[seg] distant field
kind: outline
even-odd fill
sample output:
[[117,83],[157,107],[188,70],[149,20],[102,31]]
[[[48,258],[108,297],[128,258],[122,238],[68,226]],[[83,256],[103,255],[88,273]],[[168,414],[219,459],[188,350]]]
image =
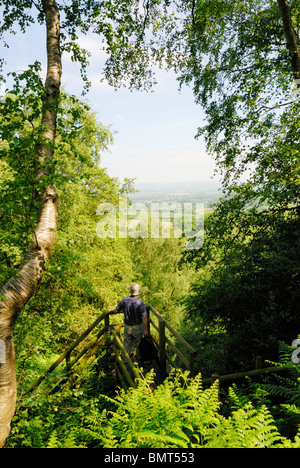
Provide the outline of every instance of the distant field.
[[149,184],[136,184],[137,193],[129,195],[133,203],[142,202],[148,205],[152,203],[203,203],[205,208],[205,213],[209,213],[213,210],[212,206],[222,197],[221,186],[219,182],[213,181],[202,181],[204,182],[182,183],[172,183],[161,184],[157,183]]

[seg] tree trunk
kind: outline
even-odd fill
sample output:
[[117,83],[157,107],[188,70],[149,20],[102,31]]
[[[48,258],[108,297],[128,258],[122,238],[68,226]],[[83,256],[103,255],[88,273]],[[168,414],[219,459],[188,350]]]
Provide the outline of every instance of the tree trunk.
[[287,43],[287,47],[291,57],[292,61],[292,69],[294,78],[296,82],[298,88],[300,88],[300,50],[299,39],[297,35],[293,26],[291,13],[291,9],[287,0],[277,0],[281,15],[283,24],[283,28],[285,36]]
[[[48,186],[43,189],[43,196],[38,195],[40,203],[40,213],[38,225],[36,229],[33,244],[29,246],[24,259],[17,271],[16,276],[10,279],[0,290],[0,338],[5,344],[5,363],[0,364],[0,447],[3,447],[10,430],[11,421],[15,411],[17,389],[16,384],[16,370],[13,337],[14,325],[20,311],[37,291],[41,281],[45,265],[50,256],[54,245],[58,219],[58,195],[55,187]],[[42,119],[42,130],[39,143],[36,147],[37,166],[35,175],[38,186],[42,186],[44,178],[50,175],[52,171],[53,145],[55,141],[58,99],[60,88],[62,68],[61,64],[60,41],[60,20],[58,8],[55,0],[42,0],[47,28],[47,49],[48,63]]]

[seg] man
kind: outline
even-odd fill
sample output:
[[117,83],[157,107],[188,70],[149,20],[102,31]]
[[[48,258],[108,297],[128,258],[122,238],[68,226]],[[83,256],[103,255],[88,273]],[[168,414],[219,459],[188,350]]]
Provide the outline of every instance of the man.
[[124,311],[124,321],[125,325],[124,340],[124,346],[126,351],[130,356],[133,345],[136,347],[136,356],[138,365],[142,368],[143,363],[139,349],[140,343],[143,337],[148,335],[148,316],[145,304],[138,296],[142,291],[137,283],[133,283],[130,288],[130,297],[125,297],[113,311],[116,312]]

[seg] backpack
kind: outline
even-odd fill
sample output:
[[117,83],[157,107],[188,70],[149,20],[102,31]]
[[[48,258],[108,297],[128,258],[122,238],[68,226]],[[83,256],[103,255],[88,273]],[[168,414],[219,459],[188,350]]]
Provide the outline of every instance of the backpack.
[[151,361],[157,359],[158,357],[158,351],[156,347],[152,337],[150,336],[145,336],[141,341],[139,347],[139,349],[143,362],[147,361]]

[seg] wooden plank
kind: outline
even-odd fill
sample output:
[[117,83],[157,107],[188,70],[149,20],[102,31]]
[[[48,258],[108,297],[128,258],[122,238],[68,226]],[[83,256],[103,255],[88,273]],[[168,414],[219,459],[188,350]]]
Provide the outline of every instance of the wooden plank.
[[171,332],[173,336],[175,336],[180,343],[190,352],[196,353],[196,351],[180,336],[173,328],[173,327],[166,322],[166,326],[170,332]]
[[[69,365],[68,369],[71,369],[93,346],[98,347],[105,342],[105,341],[107,337],[107,331],[105,327],[104,329],[100,331],[97,336],[92,339],[81,351],[74,359]],[[100,339],[104,336],[104,341]]]
[[130,387],[136,388],[136,384],[135,383],[131,377],[126,367],[121,358],[119,350],[117,349],[115,345],[112,345],[112,348],[115,354],[117,363],[120,367]]
[[[218,380],[221,382],[232,381],[247,377],[254,377],[262,375],[266,375],[274,373],[279,373],[289,368],[287,367],[289,366],[276,366],[274,367],[270,367],[256,370],[252,370],[244,372],[237,373],[220,376],[218,376]],[[203,384],[209,384],[213,382],[213,377],[207,379],[203,379]]]
[[175,364],[172,360],[170,356],[166,353],[166,359],[173,368],[176,369],[176,365]]
[[158,319],[162,318],[160,314],[149,304],[147,304],[146,307],[148,310],[152,310],[151,311]]
[[122,386],[125,390],[128,390],[129,386],[128,385],[123,377],[122,373],[117,364],[116,367],[116,372]]
[[114,338],[115,342],[117,346],[120,350],[125,358],[135,378],[137,379],[141,378],[141,376],[139,372],[135,366],[134,365],[130,357],[126,351],[123,344],[114,329],[112,329],[112,331]]
[[165,326],[165,322],[162,318],[159,322],[159,359],[161,370],[162,375],[166,375],[166,345]]
[[151,320],[150,322],[153,327],[154,327],[157,332],[159,332],[159,327],[155,324],[156,323]]

